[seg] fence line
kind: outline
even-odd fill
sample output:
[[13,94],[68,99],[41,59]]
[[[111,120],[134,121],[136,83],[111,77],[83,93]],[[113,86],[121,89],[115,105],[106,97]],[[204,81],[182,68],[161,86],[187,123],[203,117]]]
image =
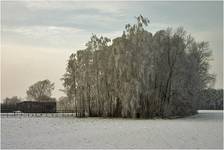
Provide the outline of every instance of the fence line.
[[76,116],[76,113],[63,113],[57,112],[59,113],[1,113],[1,118],[7,117],[5,118],[12,117],[53,117],[51,118],[56,117],[76,117],[80,116],[77,114]]

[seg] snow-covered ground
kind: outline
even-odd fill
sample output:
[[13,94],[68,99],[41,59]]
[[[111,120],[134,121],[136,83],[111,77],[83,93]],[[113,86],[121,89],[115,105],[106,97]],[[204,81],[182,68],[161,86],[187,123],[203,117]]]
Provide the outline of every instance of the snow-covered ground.
[[50,148],[54,149],[63,148],[178,148],[223,148],[223,111],[200,111],[197,115],[189,117],[169,120],[169,119],[161,120],[163,119],[116,119],[94,118],[86,118],[62,117],[6,117],[2,117],[1,122],[1,148],[20,148],[18,149],[27,148]]

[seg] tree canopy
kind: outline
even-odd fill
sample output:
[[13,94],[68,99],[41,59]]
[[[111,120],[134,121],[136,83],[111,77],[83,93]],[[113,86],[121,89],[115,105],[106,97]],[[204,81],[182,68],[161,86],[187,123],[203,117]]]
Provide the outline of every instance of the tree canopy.
[[112,45],[108,45],[109,39],[102,36],[98,38],[95,34],[91,37],[90,41],[86,44],[87,48],[79,51],[71,55],[68,61],[66,72],[63,77],[64,85],[68,97],[73,104],[77,107],[76,110],[81,116],[85,116],[86,112],[90,116],[121,117],[145,118],[158,117],[184,116],[196,113],[197,109],[197,100],[198,94],[201,90],[205,89],[214,78],[214,76],[208,73],[209,64],[209,60],[211,53],[207,42],[198,42],[181,27],[174,30],[171,27],[165,30],[161,30],[153,34],[144,29],[149,24],[149,20],[140,15],[137,19],[137,23],[133,25],[127,24],[122,36],[112,40]]
[[52,83],[48,80],[41,80],[43,81],[39,81],[30,86],[26,92],[27,93],[27,97],[30,99],[38,101],[46,101],[53,100],[49,97],[51,97],[51,94],[54,89],[54,83]]

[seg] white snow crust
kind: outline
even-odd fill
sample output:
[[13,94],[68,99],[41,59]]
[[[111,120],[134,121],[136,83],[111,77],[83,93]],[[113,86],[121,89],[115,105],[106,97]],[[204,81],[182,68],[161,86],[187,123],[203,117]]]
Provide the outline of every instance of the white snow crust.
[[106,118],[86,118],[64,117],[6,117],[1,117],[1,148],[6,149],[10,149],[14,148],[21,149],[29,149],[33,148],[38,149],[49,148],[53,149],[78,148],[151,148],[174,148],[178,149],[183,148],[216,148],[223,149],[223,111],[199,111],[199,114],[185,118],[171,119],[122,119],[116,118],[112,119]]

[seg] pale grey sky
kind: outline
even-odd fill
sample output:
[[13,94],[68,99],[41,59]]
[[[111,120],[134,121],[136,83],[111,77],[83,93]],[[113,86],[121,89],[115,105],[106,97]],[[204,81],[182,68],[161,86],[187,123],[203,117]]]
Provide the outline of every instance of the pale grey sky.
[[27,88],[32,84],[39,80],[48,79],[55,83],[56,87],[53,96],[58,98],[64,94],[58,90],[63,88],[62,83],[60,79],[65,72],[66,62],[70,54],[76,50],[85,48],[85,44],[89,39],[92,33],[113,38],[122,34],[125,24],[135,22],[134,16],[142,15],[149,18],[151,23],[147,29],[152,32],[169,27],[175,27],[182,26],[199,41],[209,41],[213,54],[213,60],[211,64],[210,72],[216,74],[217,78],[215,88],[222,88],[223,78],[223,40],[222,36],[223,32],[223,2],[146,2],[95,2],[55,1],[30,1],[1,1],[1,23],[2,27],[1,34],[2,49],[1,47],[1,98],[14,96],[25,97]]

